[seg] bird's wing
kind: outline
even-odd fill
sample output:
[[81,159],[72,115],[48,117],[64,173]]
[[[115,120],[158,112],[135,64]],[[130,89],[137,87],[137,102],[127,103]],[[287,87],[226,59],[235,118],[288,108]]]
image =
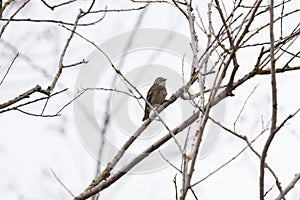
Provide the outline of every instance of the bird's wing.
[[155,85],[152,85],[147,94],[147,100],[150,104],[152,102],[152,98],[154,98],[157,91],[156,90],[154,86]]

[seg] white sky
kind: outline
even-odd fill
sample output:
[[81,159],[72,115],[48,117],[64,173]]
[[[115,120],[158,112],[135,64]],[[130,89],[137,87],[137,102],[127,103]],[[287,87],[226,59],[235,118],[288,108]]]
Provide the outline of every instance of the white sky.
[[[91,181],[95,174],[96,164],[95,156],[82,140],[82,135],[78,131],[72,104],[64,110],[61,117],[43,118],[25,115],[15,111],[0,114],[0,199],[15,200],[19,199],[32,200],[72,199],[70,195],[64,190],[51,173],[51,168],[60,179],[75,195],[80,193]],[[4,66],[8,66],[14,55],[4,42],[16,47],[20,54],[3,85],[0,85],[0,103],[4,102],[37,84],[45,88],[50,83],[52,76],[56,71],[62,49],[70,33],[56,24],[24,23],[11,23],[0,41],[0,78],[5,70]],[[133,30],[140,19],[139,29],[152,28],[171,30],[189,37],[189,30],[185,20],[175,8],[164,4],[150,5],[146,10],[121,13],[108,13],[103,21],[94,26],[77,28],[81,34],[100,45],[120,34]],[[225,168],[196,187],[195,191],[200,199],[206,200],[219,199],[258,199],[259,160],[248,150]],[[234,92],[236,96],[227,99],[222,106],[225,110],[223,124],[233,129],[233,123],[249,93],[257,86],[256,90],[247,103],[236,128],[252,140],[261,130],[261,118],[265,124],[270,120],[271,111],[270,76],[254,78]],[[131,173],[101,193],[101,199],[175,199],[173,180],[177,172],[170,167],[138,173]],[[277,174],[284,188],[300,169],[299,155],[300,149],[299,116],[295,116],[276,136],[268,154],[267,161]],[[198,160],[194,181],[199,180],[231,158],[246,145],[226,132],[221,132],[209,153]],[[289,72],[277,76],[278,80],[279,122],[300,107],[298,90],[300,72]],[[130,73],[140,66],[151,65],[162,65],[170,67],[175,73],[181,74],[181,58],[165,51],[151,60],[154,50],[141,50],[129,53],[123,64],[125,73]],[[59,8],[53,12],[40,2],[32,0],[16,18],[50,18],[73,22],[80,7],[86,10],[89,1],[80,1],[67,9]],[[53,98],[45,112],[51,115],[68,102],[74,94],[76,81],[81,67],[64,70],[55,91],[69,87],[68,94]],[[68,51],[64,63],[69,64],[90,58],[95,48],[75,36]],[[239,57],[240,70],[238,72],[239,77],[252,68],[259,51],[255,47],[249,51],[241,51]],[[136,101],[129,100],[129,118],[124,120],[137,126],[141,125],[142,110]],[[143,4],[135,4],[125,0],[96,2],[95,8],[102,10],[106,4],[109,9],[139,7]],[[127,135],[117,136],[125,130],[114,121],[110,125],[108,138],[115,146],[120,146]],[[94,103],[97,123],[102,127],[103,109],[107,92],[95,93]],[[182,104],[178,103],[171,109],[166,109],[166,120],[172,128],[178,123],[174,117],[183,115]],[[158,139],[159,135],[148,140],[142,140],[130,151],[139,152],[153,140]],[[287,32],[299,22],[299,13],[285,22]],[[300,199],[300,188],[298,183],[293,190],[286,199]],[[108,86],[112,72],[108,70],[106,77],[98,81],[99,86]],[[266,171],[266,190],[276,184],[272,176]],[[265,133],[254,145],[261,153],[261,148],[269,133]],[[44,105],[39,103],[23,110],[39,113]],[[274,199],[278,194],[276,185],[265,199]],[[300,6],[299,1],[295,1],[286,7],[286,11]],[[145,96],[151,81],[139,86]],[[199,10],[206,14],[206,3],[199,5]],[[259,41],[268,38],[268,32],[261,37],[255,39]],[[98,19],[101,14],[97,14],[85,20]],[[297,40],[293,48],[295,53],[300,44]],[[174,82],[170,81],[168,97],[174,89],[170,85]],[[8,11],[3,17],[7,17],[13,11]],[[170,80],[175,76],[166,74]],[[203,35],[198,39],[204,43]],[[182,181],[178,173],[178,184]],[[121,59],[115,59],[116,66]],[[49,4],[58,3],[50,0]],[[188,199],[195,199],[189,194]],[[50,79],[45,73],[51,75]],[[298,64],[293,62],[291,66]],[[179,166],[181,162],[175,162]]]

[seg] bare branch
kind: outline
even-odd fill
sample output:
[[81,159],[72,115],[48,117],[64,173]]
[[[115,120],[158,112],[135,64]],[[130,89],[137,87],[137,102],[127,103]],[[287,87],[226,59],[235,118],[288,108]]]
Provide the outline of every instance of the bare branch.
[[10,100],[5,103],[0,104],[0,109],[2,109],[11,105],[26,98],[29,98],[31,94],[38,92],[48,95],[48,93],[42,89],[41,90],[41,86],[38,85],[33,88],[16,97],[15,98]]
[[58,92],[54,93],[49,96],[43,97],[29,101],[25,103],[17,105],[18,106],[11,107],[6,109],[0,110],[0,113],[3,113],[8,111],[15,110],[18,108],[32,104],[40,101],[47,100],[48,100],[53,96],[57,95],[66,91],[67,89],[68,88],[64,89]]
[[297,174],[296,174],[294,178],[285,189],[284,188],[283,194],[279,194],[279,196],[274,200],[280,200],[285,197],[283,196],[286,195],[291,189],[295,187],[296,183],[300,180],[300,173],[299,173]]
[[275,66],[276,62],[274,52],[275,52],[274,29],[273,24],[274,26],[274,0],[270,0],[270,49],[271,69],[271,77],[272,97],[272,114],[271,125],[270,134],[267,140],[263,149],[263,150],[260,163],[260,173],[259,182],[260,200],[264,200],[264,174],[265,162],[267,155],[268,150],[271,144],[271,143],[275,136],[277,127],[276,128],[277,118],[277,94],[276,77],[276,73]]

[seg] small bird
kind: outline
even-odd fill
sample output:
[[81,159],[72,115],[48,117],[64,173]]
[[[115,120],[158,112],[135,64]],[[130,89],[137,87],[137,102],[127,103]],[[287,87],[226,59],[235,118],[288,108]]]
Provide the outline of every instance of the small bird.
[[[147,100],[153,107],[157,107],[164,101],[167,94],[166,85],[166,81],[167,79],[161,77],[157,77],[154,83],[149,90],[147,94]],[[143,121],[149,118],[149,116],[151,109],[150,107],[146,102],[145,107],[144,116],[142,120]]]

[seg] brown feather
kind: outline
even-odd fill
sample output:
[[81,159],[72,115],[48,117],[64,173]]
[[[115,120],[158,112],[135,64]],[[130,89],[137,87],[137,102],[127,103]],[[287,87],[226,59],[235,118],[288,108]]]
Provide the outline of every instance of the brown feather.
[[[164,101],[167,94],[167,92],[165,86],[163,85],[158,84],[154,83],[149,90],[147,94],[147,100],[153,107],[157,107]],[[146,102],[145,107],[145,112],[144,116],[142,120],[143,121],[149,118],[149,116],[151,109],[150,107]]]

